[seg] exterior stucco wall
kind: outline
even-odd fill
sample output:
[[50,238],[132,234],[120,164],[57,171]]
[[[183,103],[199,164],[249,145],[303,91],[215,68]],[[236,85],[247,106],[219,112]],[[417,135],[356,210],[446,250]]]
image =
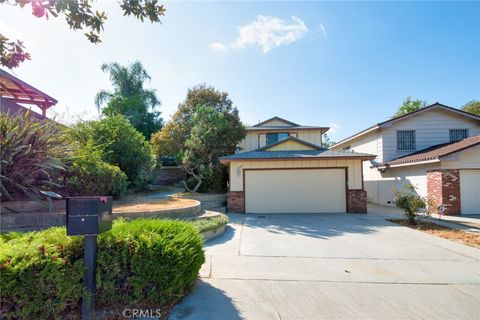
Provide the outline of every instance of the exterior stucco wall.
[[269,160],[243,161],[232,161],[230,164],[230,191],[243,191],[243,169],[252,168],[310,168],[333,167],[348,167],[348,189],[362,189],[362,169],[361,160],[350,160],[279,160],[273,161]]
[[376,169],[369,169],[368,180],[366,178],[364,182],[368,201],[385,205],[394,206],[393,201],[394,197],[393,188],[401,189],[411,182],[416,188],[417,192],[420,196],[427,197],[427,170],[433,170],[439,168],[440,165],[431,164],[427,165],[413,166],[405,167],[391,168],[382,174]]

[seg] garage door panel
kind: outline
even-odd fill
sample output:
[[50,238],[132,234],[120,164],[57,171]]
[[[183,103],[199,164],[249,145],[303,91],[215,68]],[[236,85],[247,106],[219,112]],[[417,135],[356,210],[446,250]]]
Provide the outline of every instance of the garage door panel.
[[461,206],[461,214],[480,214],[480,198],[478,195],[478,188],[480,185],[480,170],[460,170],[460,190],[461,194],[460,198]]
[[346,212],[346,196],[345,169],[280,169],[276,170],[245,170],[245,192],[246,212],[253,213],[302,213],[325,212]]

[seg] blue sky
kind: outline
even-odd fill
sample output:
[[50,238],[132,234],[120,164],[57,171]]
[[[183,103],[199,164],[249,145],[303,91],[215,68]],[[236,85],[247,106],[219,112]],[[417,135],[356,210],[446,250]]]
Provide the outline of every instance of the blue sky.
[[22,38],[33,58],[13,71],[16,75],[60,100],[54,110],[63,121],[71,122],[78,117],[87,118],[97,117],[93,99],[97,90],[110,88],[108,77],[100,69],[101,63],[116,61],[123,64],[137,60],[141,61],[153,79],[148,86],[157,89],[164,118],[168,119],[185,96],[187,88],[203,82],[229,92],[245,124],[253,124],[275,115],[306,125],[332,126],[331,139],[338,140],[391,116],[406,95],[420,98],[432,103],[437,101],[458,108],[471,99],[480,100],[480,2],[214,2],[164,2],[167,11],[162,24],[141,23],[132,18],[123,17],[115,2],[97,1],[95,5],[108,11],[109,18],[102,34],[102,44],[94,45],[88,42],[81,32],[70,31],[62,18],[46,20],[33,17],[28,10],[3,5],[0,14],[0,30],[11,37]]

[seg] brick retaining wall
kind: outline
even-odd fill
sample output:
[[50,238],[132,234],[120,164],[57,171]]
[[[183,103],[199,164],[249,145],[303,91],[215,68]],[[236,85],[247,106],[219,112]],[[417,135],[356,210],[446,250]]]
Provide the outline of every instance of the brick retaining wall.
[[186,180],[186,174],[185,170],[181,167],[164,167],[157,170],[156,176],[153,182],[153,184],[164,185],[174,184],[184,180]]

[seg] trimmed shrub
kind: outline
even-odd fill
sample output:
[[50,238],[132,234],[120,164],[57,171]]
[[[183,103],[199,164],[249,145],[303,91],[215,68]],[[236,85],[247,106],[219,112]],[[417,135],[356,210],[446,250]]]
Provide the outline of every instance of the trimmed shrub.
[[0,238],[0,294],[1,298],[0,307],[0,318],[11,319],[58,319],[73,309],[78,308],[79,300],[82,294],[82,282],[84,266],[83,261],[82,239],[78,237],[67,237],[64,228],[52,228],[45,231],[22,234],[17,233],[9,234]]
[[128,184],[126,175],[121,171],[119,167],[109,164],[102,160],[100,152],[94,150],[90,148],[81,148],[78,152],[79,154],[72,161],[65,176],[65,193],[70,196],[108,195],[116,197],[120,197],[126,193]]
[[[138,219],[133,221],[116,220],[111,231],[99,235],[98,240],[97,267],[97,308],[131,307],[136,305],[161,307],[175,302],[182,298],[186,291],[192,289],[195,284],[199,270],[204,261],[203,244],[202,237],[189,222],[148,219]],[[82,294],[83,262],[83,237],[67,237],[64,228],[53,228],[45,231],[23,234],[13,233],[0,237],[0,287],[1,301],[0,318],[11,319],[62,319],[78,312]]]
[[99,239],[99,252],[97,262],[97,281],[98,285],[97,300],[100,306],[107,307],[115,305],[133,305],[137,304],[150,305],[162,305],[175,302],[182,298],[185,293],[193,288],[197,279],[199,270],[205,260],[203,250],[203,240],[201,236],[190,223],[181,221],[173,221],[154,219],[137,219],[129,222],[121,221],[117,223],[112,231],[104,234]]
[[193,226],[201,233],[205,233],[205,232],[217,230],[219,228],[227,224],[229,220],[228,216],[224,214],[221,214],[221,215],[208,218],[197,219],[192,222]]

